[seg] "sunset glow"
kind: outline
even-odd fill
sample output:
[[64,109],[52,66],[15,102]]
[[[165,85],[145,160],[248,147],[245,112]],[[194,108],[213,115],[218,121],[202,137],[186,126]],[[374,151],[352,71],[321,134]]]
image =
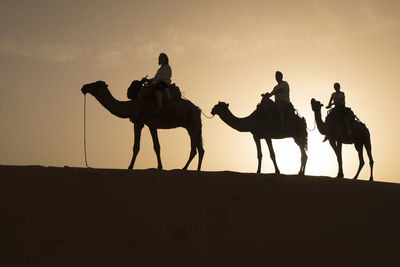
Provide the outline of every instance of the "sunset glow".
[[[291,100],[300,115],[305,117],[310,130],[314,125],[314,116],[309,102],[314,97],[326,105],[333,90],[333,84],[338,81],[346,95],[346,102],[371,131],[372,151],[375,161],[375,177],[377,181],[399,182],[397,152],[400,147],[398,117],[400,53],[400,2],[371,0],[329,1],[308,0],[300,1],[115,1],[47,1],[6,1],[0,3],[0,118],[1,127],[0,140],[0,165],[84,166],[83,141],[83,96],[80,90],[83,84],[101,80],[106,81],[112,94],[119,100],[126,100],[126,90],[132,80],[154,75],[158,67],[157,60],[160,51],[168,54],[173,74],[172,79],[181,89],[184,95],[208,114],[218,101],[229,102],[231,112],[238,117],[245,117],[253,111],[261,99],[260,95],[272,89],[276,83],[274,77],[275,71],[280,69],[291,88]],[[87,95],[87,146],[89,165],[99,168],[127,168],[132,155],[133,137],[132,123],[113,116],[92,97]],[[229,170],[243,172],[255,172],[257,167],[256,148],[251,134],[237,132],[215,116],[212,120],[202,117],[205,154],[202,170],[207,171]],[[307,175],[337,176],[337,159],[327,141],[323,143],[323,137],[317,129],[309,132]],[[189,137],[184,129],[159,130],[164,169],[182,169],[190,152]],[[300,151],[292,140],[273,140],[277,162],[283,174],[296,174],[300,166]],[[141,148],[135,168],[155,168],[157,164],[149,131],[145,128],[142,135]],[[354,146],[345,145],[343,149],[345,178],[353,178],[358,166],[358,156]],[[263,173],[270,173],[274,171],[265,142],[263,140]],[[365,165],[359,179],[369,179],[368,159],[364,150]],[[198,161],[196,157],[189,169],[194,169]]]

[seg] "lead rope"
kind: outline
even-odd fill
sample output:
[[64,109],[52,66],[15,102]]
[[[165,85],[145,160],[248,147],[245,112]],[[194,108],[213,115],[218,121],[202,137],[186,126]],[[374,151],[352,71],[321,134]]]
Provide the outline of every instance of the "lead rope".
[[214,115],[210,116],[207,116],[200,108],[200,110],[203,115],[204,116],[209,119],[211,119],[215,116]]
[[[312,129],[309,129],[307,126],[307,122],[306,125],[306,129],[309,131],[314,131],[316,127],[316,121],[314,118],[314,125]],[[298,110],[295,110],[298,116],[303,117],[299,114]]]
[[[201,112],[203,115],[204,116],[209,119],[211,119],[215,116],[214,115],[210,116],[207,115],[199,108]],[[181,97],[191,102],[191,101],[182,94],[181,93]]]
[[316,127],[316,121],[314,118],[314,125],[313,129],[309,129],[306,125],[308,131],[314,131]]
[[85,164],[87,168],[91,168],[88,165],[87,160],[86,143],[86,94],[84,94],[84,152]]

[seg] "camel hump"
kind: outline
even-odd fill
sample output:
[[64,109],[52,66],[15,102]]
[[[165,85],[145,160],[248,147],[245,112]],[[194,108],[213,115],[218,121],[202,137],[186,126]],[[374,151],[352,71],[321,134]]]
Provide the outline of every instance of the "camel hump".
[[181,92],[179,87],[174,83],[170,85],[169,84],[168,88],[170,91],[172,97],[176,99],[181,99]]
[[[128,99],[136,99],[140,95],[143,97],[154,97],[154,90],[151,86],[147,86],[143,84],[144,83],[138,80],[134,80],[131,84],[127,90],[127,95]],[[163,101],[166,102],[174,100],[178,100],[181,99],[181,92],[179,87],[174,83],[167,86],[166,90],[162,90],[163,94]],[[169,99],[168,93],[165,91],[168,90],[170,95],[171,99]]]
[[346,116],[349,121],[353,121],[356,120],[357,117],[356,116],[350,107],[346,107],[343,105],[339,105],[341,106],[336,106],[336,107],[330,110],[326,118],[326,120],[341,121],[343,121]]
[[197,112],[201,112],[201,111],[200,107],[199,107],[189,100],[187,99],[181,98],[179,102],[180,104],[185,105],[186,105],[194,110],[196,110],[196,112],[199,111]]
[[[296,110],[291,102],[287,103],[282,101],[278,103],[273,101],[272,100],[267,98],[263,98],[261,102],[257,105],[257,112],[261,115],[270,117],[271,116],[278,117],[279,115],[279,110],[283,105],[283,110],[286,117],[291,117],[296,116]],[[281,107],[278,106],[280,105]]]

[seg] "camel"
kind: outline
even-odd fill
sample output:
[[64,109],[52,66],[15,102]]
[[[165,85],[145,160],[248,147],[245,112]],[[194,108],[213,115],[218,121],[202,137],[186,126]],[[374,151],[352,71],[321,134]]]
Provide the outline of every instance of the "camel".
[[[305,119],[296,116],[290,120],[287,120],[285,127],[281,126],[277,116],[271,112],[274,107],[275,103],[269,99],[264,102],[265,98],[255,111],[248,116],[243,118],[238,118],[233,115],[229,109],[229,104],[224,102],[220,102],[214,106],[211,112],[212,115],[218,114],[221,120],[234,129],[241,132],[250,132],[253,136],[257,149],[257,154],[258,162],[257,173],[261,172],[262,155],[260,139],[265,139],[269,149],[270,157],[273,162],[276,174],[281,174],[277,164],[271,138],[272,139],[280,139],[292,137],[297,145],[299,146],[301,154],[301,165],[299,175],[304,175],[307,160],[307,156],[306,152],[307,148],[307,135]],[[263,107],[263,109],[259,109],[259,107]]]
[[365,147],[369,158],[370,170],[370,181],[373,181],[373,168],[374,162],[372,156],[371,149],[371,145],[370,134],[368,129],[365,124],[361,122],[356,120],[350,123],[351,131],[351,135],[348,135],[345,130],[343,125],[341,125],[333,121],[329,123],[322,121],[321,114],[321,108],[323,104],[313,98],[311,102],[312,109],[315,115],[315,119],[317,124],[318,129],[321,134],[326,136],[330,144],[336,155],[338,163],[338,171],[337,178],[344,178],[342,162],[342,144],[354,144],[359,156],[359,166],[356,174],[353,179],[357,179],[359,175],[361,170],[365,164],[363,156],[363,147]]
[[170,129],[180,127],[185,128],[188,132],[191,142],[191,149],[188,161],[182,169],[186,171],[189,165],[198,152],[198,163],[197,170],[200,171],[204,153],[202,141],[202,130],[201,113],[200,109],[191,102],[183,99],[173,103],[169,103],[164,105],[162,114],[154,115],[153,112],[142,112],[139,119],[136,113],[138,105],[138,100],[120,101],[115,99],[110,92],[107,84],[103,81],[98,81],[83,86],[81,90],[83,94],[89,93],[95,97],[100,103],[100,104],[114,115],[120,118],[130,118],[134,125],[134,138],[133,155],[128,169],[133,169],[135,161],[140,149],[140,145],[141,133],[144,125],[148,126],[153,140],[153,147],[157,157],[158,169],[163,169],[160,154],[160,146],[158,138],[157,129]]

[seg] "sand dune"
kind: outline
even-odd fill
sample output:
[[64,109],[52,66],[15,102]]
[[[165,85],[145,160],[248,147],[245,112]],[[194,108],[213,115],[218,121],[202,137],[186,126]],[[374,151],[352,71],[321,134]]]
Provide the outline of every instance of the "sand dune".
[[136,171],[28,166],[0,166],[0,266],[394,266],[399,264],[398,252],[400,247],[400,184],[394,184],[322,177],[247,174],[230,172],[209,172],[140,170]]

